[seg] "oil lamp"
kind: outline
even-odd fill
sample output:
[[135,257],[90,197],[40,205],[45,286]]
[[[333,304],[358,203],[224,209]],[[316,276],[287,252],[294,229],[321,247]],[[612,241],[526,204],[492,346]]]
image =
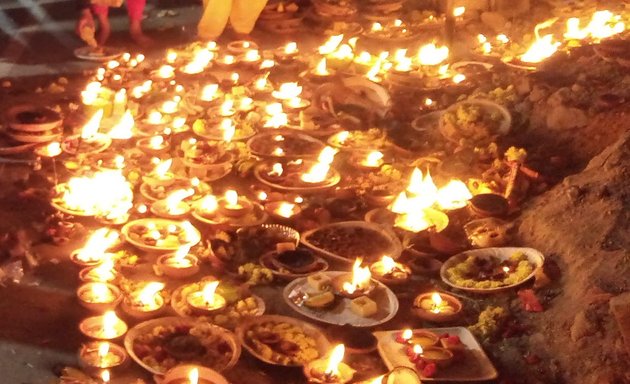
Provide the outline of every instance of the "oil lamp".
[[327,81],[333,74],[332,70],[328,69],[327,64],[327,60],[324,56],[318,63],[314,69],[309,72],[309,76],[311,80],[315,80],[319,82]]
[[106,256],[106,251],[116,244],[119,239],[119,233],[108,228],[100,228],[92,233],[85,245],[81,248],[73,251],[70,256],[72,262],[82,266],[93,266],[101,263],[108,258]]
[[258,67],[261,61],[262,61],[262,57],[257,49],[253,49],[246,51],[242,58],[242,62],[250,66]]
[[147,117],[143,122],[151,126],[159,126],[167,124],[171,121],[171,117],[167,115],[162,114],[160,111],[154,110],[150,111]]
[[218,199],[218,208],[220,213],[225,216],[230,217],[241,217],[251,212],[253,208],[253,204],[244,196],[239,196],[235,190],[227,190],[222,198]]
[[338,151],[332,147],[326,146],[322,151],[318,157],[318,161],[309,169],[307,173],[301,175],[301,180],[306,183],[313,184],[318,184],[323,182],[327,179],[330,169],[330,165],[333,161],[335,156]]
[[130,110],[126,110],[120,119],[113,127],[109,132],[108,135],[111,139],[118,140],[127,140],[133,137],[133,129],[135,125],[135,122]]
[[113,309],[119,304],[122,299],[122,294],[119,288],[114,285],[102,282],[89,282],[78,287],[77,292],[77,296],[81,305],[87,309],[97,312],[101,312]]
[[339,35],[334,35],[329,38],[323,45],[318,48],[318,52],[322,55],[329,55],[333,53],[339,46],[343,40],[345,35],[341,34]]
[[107,341],[92,341],[82,345],[79,351],[79,361],[81,366],[86,369],[112,369],[123,365],[127,360],[127,354],[124,348],[120,346]]
[[284,105],[291,111],[294,112],[298,112],[308,108],[311,104],[309,100],[298,97],[295,97],[284,101]]
[[254,85],[254,92],[259,95],[263,96],[271,94],[273,91],[273,87],[268,80],[266,76],[262,76],[255,80]]
[[128,329],[127,324],[119,318],[116,315],[114,311],[108,311],[102,315],[90,317],[83,320],[79,325],[81,333],[90,338],[101,340],[112,340],[120,337],[126,333]]
[[410,347],[407,353],[409,357],[411,362],[417,362],[421,360],[427,363],[433,363],[440,367],[447,367],[452,361],[454,356],[452,352],[444,348],[433,346],[428,346],[424,347],[416,344]]
[[345,354],[345,346],[342,344],[338,344],[332,351],[329,357],[325,359],[318,359],[309,363],[304,366],[304,374],[310,382],[322,384],[345,384],[352,380],[355,372],[349,365],[342,362]]
[[136,146],[144,153],[151,156],[158,156],[162,155],[168,151],[170,147],[170,142],[164,139],[163,135],[156,135],[150,137],[142,138],[137,141]]
[[448,184],[441,188],[437,192],[437,203],[440,208],[446,210],[455,210],[467,206],[469,200],[473,197],[466,184],[459,180],[451,180]]
[[219,84],[206,84],[202,89],[200,96],[200,100],[204,102],[209,103],[220,100],[222,93],[219,89]]
[[178,219],[182,218],[190,212],[190,205],[183,200],[195,194],[194,189],[190,188],[191,189],[181,189],[171,192],[165,199],[157,201],[151,205],[151,212],[157,216],[168,219]]
[[159,110],[161,113],[169,115],[176,113],[178,110],[179,103],[181,100],[181,96],[176,95],[173,99],[164,101],[160,107]]
[[164,308],[165,304],[163,296],[160,292],[164,289],[165,285],[164,283],[156,282],[149,282],[141,289],[135,292],[133,292],[124,299],[121,306],[127,314],[137,319],[145,319],[157,316]]
[[384,163],[384,155],[381,151],[374,150],[361,157],[363,158],[358,158],[359,156],[354,155],[351,161],[355,167],[368,171],[371,171],[380,168]]
[[401,263],[396,262],[395,260],[388,256],[383,256],[381,260],[377,261],[370,266],[370,270],[373,276],[378,280],[384,283],[393,285],[406,283],[409,279],[411,275],[411,271],[410,268]]
[[399,343],[411,346],[418,345],[422,347],[427,347],[436,345],[439,341],[439,337],[433,333],[425,330],[420,330],[404,329],[404,330],[394,335],[395,341]]
[[371,279],[372,278],[370,268],[361,266],[363,259],[359,257],[355,261],[353,265],[352,272],[347,274],[343,274],[337,277],[333,281],[333,286],[337,294],[352,299],[365,295],[369,295],[375,287]]
[[299,53],[298,47],[296,42],[290,42],[286,46],[278,48],[274,52],[274,56],[279,63],[286,64],[292,62],[296,58]]
[[420,48],[416,57],[416,60],[419,65],[432,66],[436,66],[442,63],[448,58],[449,54],[449,50],[447,46],[443,46],[439,47],[434,44],[436,43],[431,43],[424,45]]
[[230,53],[234,55],[238,55],[243,54],[250,50],[258,50],[259,48],[255,42],[251,41],[243,40],[233,41],[227,44],[227,48]]
[[436,322],[446,322],[455,320],[459,315],[462,309],[462,304],[457,298],[449,294],[434,292],[419,294],[415,299],[413,306],[415,314],[422,320]]
[[36,151],[36,155],[48,158],[53,158],[59,156],[62,152],[61,144],[59,142],[55,141],[51,142],[45,146],[37,148]]
[[277,91],[272,92],[273,97],[279,100],[287,100],[298,97],[302,92],[302,87],[296,82],[292,82],[288,83],[282,83]]
[[220,374],[213,370],[208,368],[189,364],[184,364],[182,365],[178,365],[167,372],[164,377],[162,384],[227,384],[227,381]]
[[116,279],[118,275],[114,267],[114,260],[110,257],[106,257],[104,261],[100,265],[93,267],[87,267],[81,270],[79,273],[80,280],[86,282],[110,282]]
[[270,216],[275,219],[283,222],[288,221],[292,219],[301,213],[301,207],[295,203],[284,201],[275,201],[269,203],[265,205],[265,209]]
[[210,314],[224,309],[226,305],[226,301],[224,297],[216,293],[216,290],[219,284],[219,281],[213,281],[204,284],[203,288],[199,291],[191,292],[186,298],[188,305],[201,314]]
[[172,66],[167,64],[162,66],[157,70],[157,77],[161,79],[170,79],[174,77],[175,75],[175,68]]
[[153,161],[156,165],[153,171],[148,174],[147,176],[143,176],[143,181],[149,185],[153,187],[167,187],[171,185],[175,182],[175,175],[171,172],[169,172],[173,160],[169,159],[162,161],[154,157],[155,160]]
[[174,253],[163,255],[157,259],[157,263],[158,267],[166,276],[177,279],[190,277],[199,271],[199,260],[197,257],[190,253],[190,245],[182,246]]

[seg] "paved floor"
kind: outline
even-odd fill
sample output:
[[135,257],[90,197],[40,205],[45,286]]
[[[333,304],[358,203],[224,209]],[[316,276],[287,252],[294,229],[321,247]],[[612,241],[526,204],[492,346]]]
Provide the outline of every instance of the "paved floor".
[[[78,72],[94,65],[74,59],[73,50],[83,45],[74,33],[74,25],[77,14],[74,0],[1,0],[0,5],[0,78],[17,78],[26,76],[49,75]],[[194,26],[200,11],[199,7],[191,0],[187,4],[167,8],[177,13],[175,16],[159,17],[162,9],[149,0],[145,12],[145,29],[149,30],[159,43],[155,49],[185,41],[194,36]],[[125,8],[113,9],[110,16],[113,32],[109,45],[123,47],[131,51],[138,50],[128,39],[126,32],[128,23]]]

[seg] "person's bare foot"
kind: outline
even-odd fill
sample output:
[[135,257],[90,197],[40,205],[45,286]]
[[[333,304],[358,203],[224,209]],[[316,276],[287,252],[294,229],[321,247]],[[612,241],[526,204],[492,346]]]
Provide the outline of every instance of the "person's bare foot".
[[99,46],[104,46],[109,38],[111,34],[111,27],[107,18],[99,18],[99,27],[98,32],[96,37]]
[[132,22],[129,30],[130,36],[135,43],[142,47],[148,47],[154,44],[154,40],[149,37],[143,33],[140,23],[134,23]]

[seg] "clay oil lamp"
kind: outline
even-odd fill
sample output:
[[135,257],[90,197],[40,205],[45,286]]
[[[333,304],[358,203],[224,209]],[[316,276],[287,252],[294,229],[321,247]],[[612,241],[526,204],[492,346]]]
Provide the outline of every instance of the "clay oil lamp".
[[314,185],[323,183],[328,180],[331,168],[330,166],[334,160],[336,154],[339,151],[329,146],[327,146],[322,150],[318,156],[317,162],[313,165],[312,165],[308,171],[300,176],[300,178],[303,182]]
[[121,306],[124,312],[135,319],[143,320],[155,317],[162,313],[165,307],[165,300],[161,293],[165,286],[165,283],[155,282],[150,282],[141,289],[135,292],[130,293],[122,302]]
[[81,345],[79,352],[79,362],[81,367],[87,370],[97,369],[95,370],[112,369],[124,365],[128,359],[127,354],[124,348],[116,344],[106,341],[92,341]]
[[351,381],[356,371],[342,361],[345,354],[345,346],[342,344],[338,344],[332,351],[329,357],[324,359],[317,359],[309,363],[304,366],[304,373],[309,382],[321,384],[344,384]]
[[221,214],[228,217],[236,218],[244,216],[251,212],[253,209],[253,203],[248,199],[244,196],[239,196],[237,192],[233,190],[229,190],[225,192],[224,196],[218,199],[218,209]]
[[386,207],[392,203],[396,197],[396,196],[393,192],[386,188],[375,188],[370,191],[366,192],[364,196],[368,204],[373,207]]
[[303,98],[297,97],[296,97],[286,100],[283,101],[283,105],[287,108],[288,111],[295,113],[297,113],[304,110],[309,107],[312,103],[308,100]]
[[122,336],[127,332],[128,328],[127,324],[122,320],[116,316],[115,312],[109,311],[102,315],[85,318],[79,325],[79,329],[83,335],[93,339],[104,340],[111,340],[116,339]]
[[167,187],[172,185],[175,181],[175,175],[171,172],[169,170],[172,164],[172,159],[169,159],[162,161],[156,158],[153,158],[157,160],[157,163],[153,171],[152,171],[147,175],[143,177],[143,181],[150,186],[154,188],[161,187]]
[[453,321],[458,318],[462,309],[462,304],[456,297],[443,293],[434,292],[432,293],[424,293],[419,295],[415,298],[413,307],[415,313],[420,319],[437,323]]
[[158,111],[166,115],[171,115],[177,113],[179,108],[179,104],[181,101],[181,96],[176,95],[173,99],[164,101],[160,106],[159,105]]
[[251,68],[255,69],[259,68],[260,64],[262,61],[262,57],[260,53],[257,49],[250,49],[243,54],[239,57],[239,61],[244,65]]
[[347,274],[343,274],[335,278],[332,284],[336,294],[350,299],[354,299],[361,296],[367,296],[373,291],[376,286],[372,280],[371,272],[369,267],[362,267],[362,258],[357,258],[354,263],[352,272]]
[[509,212],[509,203],[503,196],[492,193],[481,193],[483,194],[478,194],[472,197],[469,202],[469,210],[474,216],[481,217],[504,217]]
[[283,47],[277,48],[274,52],[274,58],[281,64],[292,64],[299,54],[298,46],[296,42],[290,42]]
[[124,155],[106,153],[102,153],[94,157],[95,163],[95,167],[100,170],[105,171],[118,171],[123,170],[126,166],[126,161]]
[[251,50],[259,50],[258,46],[255,42],[251,41],[243,40],[239,40],[237,41],[233,41],[227,44],[227,49],[231,54],[235,55],[239,55],[244,54]]
[[326,55],[327,62],[327,66],[331,68],[336,69],[344,68],[351,64],[354,58],[354,52],[352,47],[348,44],[341,44],[335,51],[328,55]]
[[118,276],[118,274],[114,267],[114,262],[111,257],[109,257],[99,265],[94,267],[89,267],[82,269],[79,273],[79,277],[81,281],[86,282],[101,282],[106,283],[114,281]]
[[308,72],[308,76],[309,80],[317,83],[321,83],[328,82],[334,75],[334,70],[328,68],[327,64],[327,60],[324,56],[318,63],[315,68],[314,68]]
[[355,56],[353,60],[353,65],[357,72],[364,74],[368,72],[376,62],[379,58],[372,56],[368,51],[364,51]]
[[238,111],[243,112],[249,112],[255,109],[254,100],[251,98],[247,97],[243,97],[238,100]]
[[194,189],[182,189],[174,191],[165,198],[165,199],[157,201],[151,205],[151,212],[159,217],[167,219],[180,219],[186,216],[191,210],[190,205],[183,200],[195,194]]
[[163,384],[228,384],[227,380],[222,375],[211,369],[204,367],[186,364],[187,365],[179,365],[173,368],[166,373],[163,380],[160,382]]
[[353,155],[350,159],[350,163],[356,168],[363,171],[374,171],[379,169],[385,163],[384,158],[384,154],[379,151],[374,150],[367,153],[361,153]]
[[199,49],[195,54],[192,60],[179,69],[180,73],[186,77],[194,80],[197,76],[202,73],[211,66],[211,62],[214,57],[214,53],[208,50],[204,49]]
[[203,87],[200,92],[198,97],[197,102],[202,105],[207,106],[215,105],[219,103],[223,96],[223,92],[219,89],[219,85],[215,83],[211,83],[213,84],[208,84]]
[[157,266],[165,275],[172,278],[181,279],[195,275],[199,270],[199,260],[197,257],[190,253],[190,246],[182,246],[174,253],[163,255],[157,259]]
[[214,122],[218,121],[219,118],[229,118],[235,115],[237,111],[235,107],[234,100],[230,99],[226,99],[221,105],[210,107],[208,111],[208,115],[212,120]]
[[301,213],[301,207],[297,204],[285,201],[276,201],[274,202],[270,202],[265,205],[265,210],[271,217],[277,221],[282,222],[290,222],[297,216]]
[[398,343],[410,346],[417,345],[424,347],[428,347],[437,345],[439,341],[439,337],[431,332],[422,330],[416,330],[406,329],[394,335],[394,340]]
[[70,136],[66,137],[62,145],[62,149],[67,153],[72,155],[85,154],[92,154],[101,152],[107,149],[112,144],[112,139],[106,134],[98,132],[100,127],[103,116],[103,110],[99,110],[94,114],[82,128],[80,134]]
[[453,362],[454,354],[447,349],[433,346],[423,347],[420,345],[416,344],[408,347],[407,355],[412,363],[416,363],[420,362],[427,363],[433,363],[442,368],[448,367]]
[[219,282],[215,281],[206,283],[200,291],[191,292],[186,298],[188,305],[197,313],[201,315],[208,315],[223,310],[227,304],[225,298],[216,292]]
[[233,55],[229,54],[221,57],[214,61],[218,67],[219,67],[225,70],[229,70],[235,67],[237,63],[237,58]]
[[267,77],[263,76],[255,80],[253,86],[253,91],[257,96],[262,97],[266,97],[270,95],[271,95],[274,90],[273,85],[268,81]]
[[285,100],[289,100],[300,96],[302,92],[303,88],[296,82],[291,82],[287,83],[282,83],[277,91],[272,92],[272,96],[276,99],[281,101]]
[[160,156],[165,154],[169,150],[170,146],[170,142],[164,139],[163,135],[156,135],[150,137],[142,138],[137,141],[136,146],[144,153],[150,156]]
[[149,112],[149,113],[146,119],[143,120],[142,123],[155,131],[160,131],[163,127],[163,126],[168,124],[172,121],[172,117],[168,114],[164,114],[157,110],[153,110]]
[[35,154],[41,157],[50,158],[54,158],[60,155],[62,152],[61,143],[55,141],[43,146],[39,147],[34,150]]
[[111,284],[100,282],[89,282],[78,287],[77,292],[77,296],[81,305],[85,308],[97,312],[101,312],[113,309],[119,304],[122,299],[122,294],[119,288]]
[[119,232],[106,228],[100,228],[92,233],[90,237],[82,248],[73,251],[70,256],[71,261],[76,264],[84,267],[97,265],[108,259],[109,254],[105,252],[119,243]]
[[153,80],[166,80],[174,78],[175,74],[175,68],[168,64],[166,64],[162,66],[157,70],[153,72]]
[[371,274],[376,279],[388,285],[398,285],[403,284],[409,281],[411,274],[411,270],[406,265],[397,262],[388,256],[383,256],[380,260],[373,263],[370,267]]

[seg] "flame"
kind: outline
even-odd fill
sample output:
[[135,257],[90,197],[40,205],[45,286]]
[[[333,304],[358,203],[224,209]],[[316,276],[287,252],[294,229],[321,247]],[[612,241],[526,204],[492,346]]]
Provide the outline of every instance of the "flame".
[[102,324],[102,333],[105,338],[112,338],[117,335],[116,324],[121,321],[116,315],[115,311],[108,311],[104,313],[102,319],[103,323]]
[[207,102],[212,101],[216,99],[218,95],[219,85],[217,84],[209,84],[205,86],[204,87],[201,92],[201,100]]
[[50,157],[54,157],[59,155],[62,151],[60,143],[56,141],[49,143],[45,148],[45,154]]
[[320,183],[326,180],[326,178],[329,172],[330,168],[329,164],[322,163],[318,162],[311,167],[308,172],[301,176],[301,180],[308,183]]
[[185,257],[189,254],[191,247],[191,245],[187,244],[189,245],[184,245],[180,246],[174,254],[172,259],[173,259],[174,264],[180,267],[188,267],[192,266],[192,264],[190,260]]
[[267,193],[264,191],[259,191],[257,195],[258,200],[263,201],[265,201],[268,197]]
[[466,80],[466,76],[463,74],[459,73],[459,74],[454,75],[452,79],[453,83],[458,84]]
[[100,228],[92,233],[92,234],[83,247],[77,251],[77,259],[87,262],[97,260],[101,260],[106,251],[113,245],[115,244],[119,237],[119,233],[108,228]]
[[223,140],[227,142],[231,142],[235,134],[235,126],[232,120],[228,118],[224,119],[223,119],[221,123],[219,129],[223,132],[222,135]]
[[372,57],[370,53],[366,51],[362,51],[354,60],[356,63],[363,64],[368,64],[372,61]]
[[[399,228],[412,232],[416,233],[427,229],[431,227],[432,223],[427,219],[425,214],[423,210],[419,210],[414,212],[409,212],[405,214],[402,214],[396,217],[394,225]],[[409,206],[413,206],[410,202]]]
[[471,199],[472,195],[465,183],[459,180],[451,180],[447,185],[439,189],[437,193],[437,202],[441,209],[454,209],[461,208],[467,205],[467,201]]
[[148,116],[148,123],[154,125],[161,124],[163,120],[163,115],[158,111],[154,110],[150,112]]
[[411,338],[413,337],[413,331],[410,329],[405,329],[404,331],[403,329],[402,336],[401,334],[402,339],[407,341],[412,339]]
[[434,101],[430,98],[426,98],[424,101],[424,105],[426,106],[430,106],[434,104]]
[[272,170],[267,174],[270,176],[280,176],[282,175],[284,171],[283,167],[281,163],[274,163],[272,167]]
[[339,366],[344,358],[345,352],[345,346],[342,344],[338,344],[333,350],[330,356],[325,370],[325,374],[329,376],[335,377],[339,377],[340,373],[339,370]]
[[178,215],[186,213],[186,209],[180,206],[183,200],[193,195],[195,190],[191,189],[186,189],[188,190],[180,189],[182,190],[177,190],[168,195],[165,200],[167,212],[172,215]]
[[371,32],[378,32],[383,30],[383,26],[378,22],[374,22],[371,27]]
[[505,266],[502,268],[503,270],[506,274],[509,273],[510,273],[510,268],[507,266]]
[[200,207],[204,212],[208,213],[212,213],[216,211],[218,207],[218,202],[216,196],[212,195],[207,195],[201,200]]
[[458,6],[460,7],[455,7],[453,10],[453,16],[456,17],[460,17],[464,15],[466,10],[466,7],[462,6]]
[[181,70],[188,74],[197,74],[202,72],[210,63],[214,56],[214,54],[208,50],[202,49],[196,52],[191,62],[190,62]]
[[175,68],[170,65],[162,65],[158,70],[158,76],[163,79],[166,79],[174,77],[175,72]]
[[424,352],[422,346],[418,344],[415,344],[413,347],[413,353],[416,355],[420,355]]
[[232,55],[225,55],[223,58],[223,63],[227,65],[231,65],[235,63],[236,60],[234,56]]
[[113,139],[123,140],[130,139],[133,135],[133,129],[135,125],[135,122],[130,110],[126,110],[121,118],[108,134],[109,137]]
[[267,86],[267,84],[268,82],[266,77],[261,77],[255,81],[255,88],[259,90],[264,90]]
[[332,163],[336,154],[337,154],[338,150],[332,147],[328,146],[326,146],[320,153],[318,157],[318,161],[319,163],[328,164],[328,165]]
[[154,309],[158,308],[160,304],[158,300],[159,292],[165,288],[165,284],[160,282],[149,282],[144,288],[137,293],[136,298],[137,303],[142,306],[148,309]]
[[98,346],[98,350],[97,354],[100,361],[104,360],[108,354],[110,349],[110,346],[108,342],[100,342]]
[[289,107],[294,108],[299,108],[303,107],[303,99],[302,99],[298,97],[290,99],[288,103]]
[[101,373],[101,379],[104,384],[106,384],[110,382],[110,378],[111,376],[109,370],[103,370]]
[[90,119],[83,127],[81,133],[81,139],[86,140],[94,139],[93,138],[97,133],[100,126],[101,121],[103,117],[103,110],[99,109]]
[[91,285],[90,292],[92,296],[91,302],[98,303],[106,303],[111,301],[112,294],[109,288],[105,283],[101,282],[96,282]]
[[253,105],[253,99],[248,97],[244,97],[240,99],[239,108],[241,110],[246,111],[251,109]]
[[354,56],[353,50],[351,46],[347,44],[344,44],[340,46],[330,55],[331,57],[341,60],[351,60]]
[[122,210],[127,211],[132,207],[133,195],[133,190],[131,185],[122,174],[120,170],[103,170],[95,173],[91,176],[74,177],[69,180],[61,197],[64,206],[72,210],[83,212],[89,215],[107,216],[112,212],[116,210]]
[[217,288],[219,284],[219,281],[214,281],[205,284],[201,292],[202,292],[202,296],[205,303],[208,307],[210,307],[214,306],[216,294],[215,293]]
[[167,177],[167,174],[171,166],[173,161],[172,158],[164,161],[159,161],[157,165],[155,167],[152,173],[159,179],[163,179]]
[[271,59],[266,59],[260,64],[259,68],[262,69],[269,69],[274,67],[275,65],[275,61]]
[[188,373],[187,377],[189,384],[198,384],[199,376],[199,372],[198,368],[192,368]]
[[295,204],[284,202],[282,202],[277,209],[276,212],[279,216],[286,218],[290,218],[291,217],[295,214],[294,210],[296,206]]
[[621,20],[621,16],[615,15],[611,12],[607,10],[598,11],[593,14],[591,20],[587,26],[583,29],[580,28],[581,19],[574,17],[568,19],[566,25],[566,31],[563,36],[568,39],[582,40],[590,36],[596,41],[613,36],[617,34],[622,33],[625,29],[625,23]]
[[357,290],[364,289],[368,287],[370,283],[371,279],[371,273],[369,267],[361,267],[363,259],[359,257],[355,261],[353,266],[351,282],[345,282],[343,285],[343,290],[350,294],[354,293]]
[[422,46],[419,50],[417,56],[417,60],[419,64],[424,65],[429,65],[433,66],[441,63],[447,59],[449,55],[449,48],[446,46],[437,47],[434,43],[430,43]]
[[281,103],[270,103],[272,104],[268,104],[265,108],[265,113],[268,115],[272,116],[278,114],[283,113],[283,107]]
[[124,156],[120,155],[116,155],[114,159],[114,167],[117,169],[123,169],[125,166],[125,160]]
[[553,42],[553,34],[544,35],[541,39],[540,35],[540,31],[549,27],[557,21],[557,18],[553,18],[536,25],[535,30],[535,35],[536,39],[528,50],[524,54],[520,56],[521,61],[529,63],[539,63],[553,55],[557,50],[560,45],[560,42]]
[[220,112],[218,113],[222,116],[229,116],[233,114],[234,112],[233,107],[234,109],[234,101],[231,99],[226,99],[222,104],[220,107]]
[[392,257],[388,256],[383,256],[381,260],[381,262],[383,269],[383,273],[386,274],[393,272],[396,267],[396,263]]
[[227,202],[227,206],[236,207],[239,205],[238,202],[239,197],[237,192],[234,190],[227,190],[225,193],[224,198]]
[[409,205],[407,196],[405,192],[401,192],[395,199],[392,203],[389,209],[394,213],[401,214],[406,214],[409,210]]
[[158,135],[156,136],[154,136],[149,139],[149,147],[153,149],[160,149],[164,142],[164,138],[162,136]]
[[273,152],[273,155],[279,157],[285,156],[284,155],[284,150],[280,147],[276,147]]
[[377,377],[373,379],[372,379],[367,383],[369,384],[383,384],[383,380],[385,377],[385,375],[382,375]]
[[317,65],[315,70],[315,74],[321,76],[326,76],[330,75],[330,73],[327,68],[327,61],[325,57],[321,59]]
[[284,53],[288,55],[289,54],[294,54],[298,52],[297,45],[297,43],[295,42],[289,42],[284,48]]
[[257,61],[261,59],[261,57],[258,50],[251,50],[247,51],[244,57],[244,60],[249,62],[253,62]]
[[167,63],[171,64],[175,62],[177,58],[177,52],[170,50],[167,51],[166,59]]
[[102,263],[96,267],[91,270],[91,274],[95,280],[102,282],[106,282],[111,280],[115,277],[114,270],[114,262],[110,257],[106,257]]
[[434,306],[438,307],[441,305],[442,305],[443,300],[439,293],[435,292],[431,295],[431,299],[432,301]]
[[382,160],[384,156],[382,152],[378,151],[371,151],[367,156],[362,162],[362,166],[363,165],[370,167],[379,167],[382,162]]
[[240,75],[237,73],[235,72],[230,75],[230,80],[235,84],[237,84],[240,79]]
[[302,87],[296,82],[285,83],[281,84],[279,89],[276,93],[275,97],[284,100],[293,98],[299,96],[302,92]]
[[185,242],[190,243],[196,243],[200,240],[198,231],[196,229],[189,221],[183,221],[181,222],[181,226],[183,229]]
[[334,52],[344,39],[344,34],[339,34],[341,35],[334,35],[330,37],[328,41],[326,41],[323,45],[319,47],[318,52],[323,55],[328,55]]

